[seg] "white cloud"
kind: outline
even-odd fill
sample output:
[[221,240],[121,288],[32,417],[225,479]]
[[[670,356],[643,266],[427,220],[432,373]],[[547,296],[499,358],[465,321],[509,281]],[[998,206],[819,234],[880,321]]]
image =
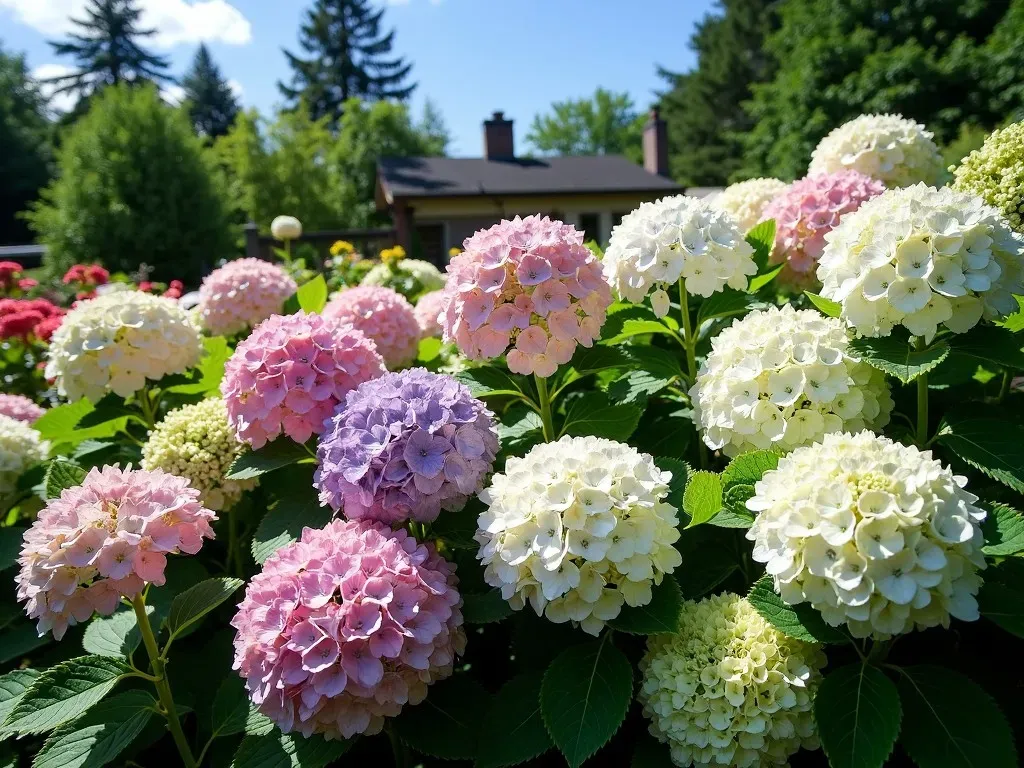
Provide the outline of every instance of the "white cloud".
[[184,90],[181,86],[174,84],[170,84],[161,88],[160,93],[161,97],[167,102],[173,105],[178,105],[184,100],[185,96]]
[[[225,0],[141,0],[140,5],[143,11],[141,23],[144,28],[156,29],[156,34],[150,39],[153,47],[165,49],[188,43],[217,41],[237,45],[248,43],[252,40],[251,24],[239,10]],[[73,18],[83,18],[87,0],[0,0],[0,9],[9,9],[17,20],[49,36],[59,37],[74,29]]]
[[[51,109],[60,112],[69,112],[77,102],[79,97],[78,93],[62,93],[53,97],[54,85],[40,82],[39,89],[43,96],[48,99]],[[54,63],[42,65],[32,70],[30,74],[33,79],[40,81],[68,74],[76,70],[72,67],[61,64]]]
[[244,88],[239,81],[232,79],[228,79],[228,85],[237,100],[242,101],[244,94]]

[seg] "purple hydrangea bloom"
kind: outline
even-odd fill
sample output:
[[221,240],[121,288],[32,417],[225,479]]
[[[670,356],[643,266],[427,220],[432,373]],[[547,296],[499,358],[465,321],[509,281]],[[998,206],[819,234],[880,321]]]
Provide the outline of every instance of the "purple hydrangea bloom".
[[470,495],[478,493],[492,467],[499,445],[493,414],[460,383],[450,377],[418,368],[383,375],[350,391],[321,436],[317,452],[318,468],[313,479],[321,501],[351,519],[367,519],[390,523],[412,519],[423,522],[435,520],[441,510],[461,509]]

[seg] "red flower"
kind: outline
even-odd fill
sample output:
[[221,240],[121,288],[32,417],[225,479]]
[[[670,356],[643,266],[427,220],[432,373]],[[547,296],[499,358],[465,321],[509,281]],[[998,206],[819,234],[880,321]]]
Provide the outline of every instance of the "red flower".
[[3,299],[0,302],[0,338],[20,338],[27,339],[30,335],[47,341],[59,324],[64,310],[44,299],[25,300]]
[[78,264],[73,266],[67,271],[63,277],[64,284],[79,283],[89,286],[94,286],[106,284],[109,280],[109,271],[98,265],[88,265]]
[[39,285],[38,281],[32,278],[21,278],[18,282],[18,286],[20,290],[26,291]]
[[48,342],[51,338],[54,332],[59,328],[63,321],[63,315],[54,315],[44,319],[35,326],[34,333],[40,340]]

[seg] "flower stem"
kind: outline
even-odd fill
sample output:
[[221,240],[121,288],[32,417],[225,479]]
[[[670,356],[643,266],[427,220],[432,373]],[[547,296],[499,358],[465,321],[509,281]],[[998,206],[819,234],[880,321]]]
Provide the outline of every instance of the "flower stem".
[[1009,391],[1011,382],[1011,376],[1009,370],[1003,371],[1003,374],[997,402],[1002,403]]
[[543,429],[543,434],[545,442],[552,442],[555,438],[552,414],[552,406],[548,391],[547,382],[544,377],[535,374],[535,379],[538,392],[538,397]]
[[[681,277],[678,282],[680,298],[680,309],[682,324],[682,340],[686,355],[688,383],[691,387],[695,385],[697,373],[696,354],[696,342],[691,325],[687,294],[685,286],[685,280]],[[698,431],[697,440],[701,468],[706,470],[710,466],[706,447]]]
[[160,392],[156,389],[155,398],[148,382],[137,395],[138,402],[145,422],[149,429],[155,428],[157,412],[159,407]]
[[168,726],[185,767],[190,768],[198,768],[181,726],[165,671],[165,663],[160,651],[147,614],[144,599],[140,593],[132,599],[132,605],[136,615],[139,629],[150,660],[152,671],[157,679],[154,683]]
[[[928,441],[928,385],[927,374],[924,373],[917,377],[917,412],[916,441],[919,447],[924,449]],[[926,345],[923,337],[915,337],[915,349],[923,350]]]

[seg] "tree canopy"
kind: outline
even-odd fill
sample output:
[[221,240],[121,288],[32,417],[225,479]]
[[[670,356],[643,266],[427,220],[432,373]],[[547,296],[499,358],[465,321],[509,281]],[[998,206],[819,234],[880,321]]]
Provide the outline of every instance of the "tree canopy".
[[548,113],[535,116],[526,140],[542,153],[572,155],[622,154],[639,161],[642,156],[641,140],[645,116],[636,111],[632,100],[627,93],[614,93],[599,87],[592,97],[555,102]]
[[238,101],[227,80],[225,80],[206,45],[200,45],[192,62],[192,66],[180,83],[185,92],[185,105],[196,132],[201,136],[215,138],[228,132],[238,113]]

